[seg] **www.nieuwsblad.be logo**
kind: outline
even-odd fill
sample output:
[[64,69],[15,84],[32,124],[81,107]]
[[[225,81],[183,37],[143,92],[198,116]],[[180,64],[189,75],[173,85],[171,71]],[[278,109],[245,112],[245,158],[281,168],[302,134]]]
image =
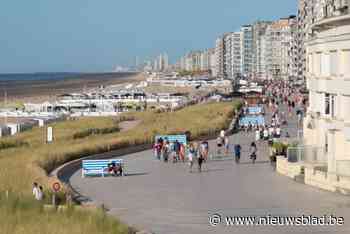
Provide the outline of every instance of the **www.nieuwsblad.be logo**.
[[337,217],[333,215],[315,216],[310,215],[294,216],[275,216],[269,215],[261,217],[251,216],[224,216],[218,213],[216,213],[209,216],[209,223],[213,228],[221,224],[228,226],[340,226],[344,225],[344,217]]

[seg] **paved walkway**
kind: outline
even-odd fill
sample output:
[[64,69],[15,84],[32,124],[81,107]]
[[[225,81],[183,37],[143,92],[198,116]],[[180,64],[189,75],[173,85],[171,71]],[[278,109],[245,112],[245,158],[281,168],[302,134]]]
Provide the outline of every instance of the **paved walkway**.
[[[110,213],[116,216],[126,223],[160,234],[176,234],[231,233],[264,233],[268,234],[299,233],[350,233],[350,198],[297,183],[288,178],[275,173],[268,161],[267,148],[264,144],[260,144],[257,162],[255,166],[251,164],[247,154],[243,152],[241,164],[236,165],[233,160],[213,161],[206,164],[203,173],[189,173],[187,164],[167,164],[155,160],[151,150],[125,156],[130,176],[115,178],[81,178],[81,172],[77,171],[70,179],[72,186],[78,191],[98,203],[103,203],[110,209]],[[208,214],[218,213],[229,216],[264,216],[268,215],[285,216],[291,216],[310,215],[319,216],[327,214],[345,217],[345,226],[339,227],[285,227],[258,226],[250,227],[226,227],[223,223],[213,228],[209,225]],[[246,151],[250,143],[254,138],[253,134],[238,133],[230,138],[231,143],[240,143]],[[291,136],[296,135],[295,118],[289,121],[294,123],[289,129]]]

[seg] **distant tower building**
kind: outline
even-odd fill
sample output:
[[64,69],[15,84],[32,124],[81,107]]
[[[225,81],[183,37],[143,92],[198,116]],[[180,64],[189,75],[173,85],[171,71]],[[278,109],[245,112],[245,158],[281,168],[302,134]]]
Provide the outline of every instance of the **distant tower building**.
[[159,65],[158,64],[159,60],[157,59],[155,59],[153,65],[153,69],[154,71],[158,71],[159,69]]
[[136,56],[135,61],[135,69],[137,70],[139,67],[139,58],[140,57]]
[[164,70],[168,70],[169,68],[169,59],[167,53],[164,53],[164,58],[163,56],[164,64]]
[[159,71],[163,71],[164,67],[163,57],[161,53],[158,58],[158,67],[159,65],[158,69]]

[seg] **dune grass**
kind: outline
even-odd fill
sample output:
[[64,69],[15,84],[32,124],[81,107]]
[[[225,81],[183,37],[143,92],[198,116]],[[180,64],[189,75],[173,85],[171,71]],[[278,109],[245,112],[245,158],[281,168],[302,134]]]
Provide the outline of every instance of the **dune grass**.
[[[151,111],[132,113],[128,113],[118,118],[83,118],[76,120],[71,120],[52,124],[54,135],[54,142],[50,144],[45,144],[45,128],[35,128],[11,138],[19,142],[26,142],[26,146],[8,148],[0,151],[0,191],[8,190],[25,200],[31,197],[31,185],[35,180],[47,188],[51,185],[47,175],[51,170],[68,161],[89,155],[138,144],[152,143],[155,134],[169,134],[190,131],[193,138],[207,135],[227,127],[233,114],[233,110],[239,106],[238,102],[228,102],[226,103],[214,103],[191,106],[175,112],[157,113]],[[30,228],[32,222],[51,222],[47,227],[52,226],[56,227],[72,225],[78,229],[73,231],[69,228],[65,231],[58,232],[63,234],[82,233],[116,233],[104,231],[105,225],[99,225],[99,214],[83,214],[71,212],[72,217],[61,216],[57,214],[57,222],[51,217],[37,209],[23,209],[19,207],[11,211],[9,217],[3,218],[4,208],[0,208],[0,221],[19,222],[21,227],[31,229],[27,234],[36,233],[49,233],[47,232],[35,232],[36,227]],[[74,135],[89,129],[115,129],[121,121],[132,119],[140,121],[139,126],[123,132],[113,132],[105,134],[92,134],[82,138],[74,139]],[[83,225],[87,219],[90,223],[92,232],[83,232]],[[36,221],[26,216],[37,215]],[[111,227],[115,224],[111,220],[111,224],[105,224]],[[8,233],[22,233],[16,231]]]
[[129,234],[127,226],[108,216],[101,210],[88,210],[90,211],[77,210],[72,207],[63,212],[58,212],[51,210],[45,210],[41,204],[32,200],[15,197],[11,193],[8,199],[4,196],[0,196],[0,234],[52,234],[61,234],[65,233],[74,234],[95,234],[99,233],[108,234]]

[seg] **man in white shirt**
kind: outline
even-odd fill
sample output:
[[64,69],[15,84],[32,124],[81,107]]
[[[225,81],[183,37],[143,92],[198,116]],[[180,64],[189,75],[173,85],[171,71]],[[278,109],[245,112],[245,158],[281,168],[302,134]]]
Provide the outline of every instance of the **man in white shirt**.
[[279,126],[277,126],[276,131],[276,138],[280,138],[281,134],[281,130]]
[[225,136],[225,131],[223,130],[221,130],[220,135],[221,138],[224,138]]
[[33,184],[33,190],[32,192],[35,199],[39,201],[43,200],[43,189],[40,185],[39,187],[38,185],[35,181]]
[[38,193],[39,188],[37,183],[35,181],[33,184],[33,188],[32,193],[35,198],[36,198],[36,196]]

